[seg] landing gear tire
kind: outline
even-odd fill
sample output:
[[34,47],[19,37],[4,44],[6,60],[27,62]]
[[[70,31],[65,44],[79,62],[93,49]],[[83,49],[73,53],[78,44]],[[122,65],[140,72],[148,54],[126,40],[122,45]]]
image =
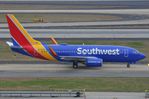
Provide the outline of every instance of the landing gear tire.
[[73,64],[73,68],[76,69],[78,68],[78,62],[74,61]]
[[130,64],[128,62],[127,67],[128,68],[130,68]]

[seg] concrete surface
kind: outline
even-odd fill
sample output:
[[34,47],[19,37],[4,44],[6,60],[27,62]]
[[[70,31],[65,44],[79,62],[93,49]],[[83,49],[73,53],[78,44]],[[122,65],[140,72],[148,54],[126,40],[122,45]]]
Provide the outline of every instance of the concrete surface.
[[81,64],[79,69],[74,69],[72,68],[72,64],[54,64],[50,63],[52,64],[0,64],[0,77],[4,78],[5,77],[41,77],[149,77],[149,68],[146,63],[146,65],[142,65],[136,64],[138,65],[132,65],[131,68],[126,68],[126,64],[104,64],[103,67],[99,68],[86,68],[82,65]]
[[[35,38],[46,38],[52,36],[56,38],[149,38],[149,29],[27,29],[27,30],[31,35],[32,36]],[[9,30],[5,29],[0,29],[0,38],[8,38],[10,37]]]
[[87,98],[85,99],[144,99],[145,93],[140,93],[126,92],[87,92],[86,94]]
[[77,97],[79,98],[73,97],[54,97],[56,98],[52,97],[0,97],[0,98],[5,99],[145,99],[144,96],[145,98],[145,93],[141,92],[136,93],[138,92],[87,92],[85,93],[86,97],[79,97],[81,98]]
[[[18,6],[21,9],[68,9],[66,8],[73,9],[109,9],[109,8],[113,9],[117,9],[124,8],[122,9],[135,8],[133,9],[138,8],[142,9],[149,8],[148,4],[149,6],[148,0],[0,0],[1,8],[2,9],[9,9],[7,8],[17,9]],[[30,6],[25,8],[21,7],[22,6],[24,6],[25,5],[32,5],[32,7]],[[3,8],[3,4],[9,4],[9,7],[5,6]],[[18,4],[22,4],[21,5],[20,7],[20,5],[16,5]],[[49,5],[51,6],[48,6]]]
[[[70,22],[56,23],[29,23],[21,24],[25,27],[41,27],[56,26],[54,27],[59,26],[99,26],[110,25],[108,26],[115,25],[136,25],[145,24],[143,25],[148,24],[149,24],[149,17],[148,19],[136,20],[122,21],[114,21],[108,22],[102,21],[104,22],[97,22],[99,21],[95,22]],[[6,28],[8,25],[6,24],[1,24],[1,28],[4,27]]]
[[100,13],[115,14],[140,14],[138,15],[143,14],[148,15],[149,13],[149,9],[101,9],[103,10],[100,9],[98,10],[0,10],[1,15],[2,14],[15,13],[25,13],[23,14],[28,13],[35,14],[36,13],[40,14],[45,13],[88,13],[92,14],[96,13]]

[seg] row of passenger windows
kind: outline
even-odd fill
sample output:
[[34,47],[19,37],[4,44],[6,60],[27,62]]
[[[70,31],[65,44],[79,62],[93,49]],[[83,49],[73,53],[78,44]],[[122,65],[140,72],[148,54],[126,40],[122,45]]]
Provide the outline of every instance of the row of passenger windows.
[[75,51],[68,51],[64,50],[66,51],[62,50],[60,51],[54,51],[57,53],[75,53]]
[[[55,50],[56,53],[75,53],[75,51],[65,50]],[[46,52],[46,50],[42,49],[38,49],[38,51],[42,52]]]

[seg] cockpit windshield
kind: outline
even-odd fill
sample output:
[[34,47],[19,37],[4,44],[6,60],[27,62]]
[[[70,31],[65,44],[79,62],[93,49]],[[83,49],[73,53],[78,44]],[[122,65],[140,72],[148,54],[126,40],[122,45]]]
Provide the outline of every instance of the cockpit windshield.
[[138,50],[134,50],[133,53],[138,54],[140,52]]

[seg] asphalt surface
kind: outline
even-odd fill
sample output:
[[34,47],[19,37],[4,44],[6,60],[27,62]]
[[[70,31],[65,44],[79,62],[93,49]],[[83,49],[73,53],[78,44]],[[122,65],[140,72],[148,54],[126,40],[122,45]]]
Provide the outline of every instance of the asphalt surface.
[[[56,38],[149,38],[149,29],[27,29],[30,34],[35,38],[46,38],[52,36]],[[0,38],[10,38],[9,30],[5,29],[0,29]]]
[[[85,97],[77,97],[77,99],[144,99],[145,95],[145,93],[141,92],[85,92]],[[55,99],[54,97],[0,97],[0,98],[5,99]],[[76,97],[56,97],[56,99],[72,99],[76,99]]]
[[74,69],[72,68],[72,64],[0,64],[0,77],[4,78],[7,77],[13,77],[11,78],[20,77],[149,77],[149,67],[146,65],[132,65],[131,68],[126,68],[126,64],[104,64],[102,68],[87,68],[81,65],[79,69]]

